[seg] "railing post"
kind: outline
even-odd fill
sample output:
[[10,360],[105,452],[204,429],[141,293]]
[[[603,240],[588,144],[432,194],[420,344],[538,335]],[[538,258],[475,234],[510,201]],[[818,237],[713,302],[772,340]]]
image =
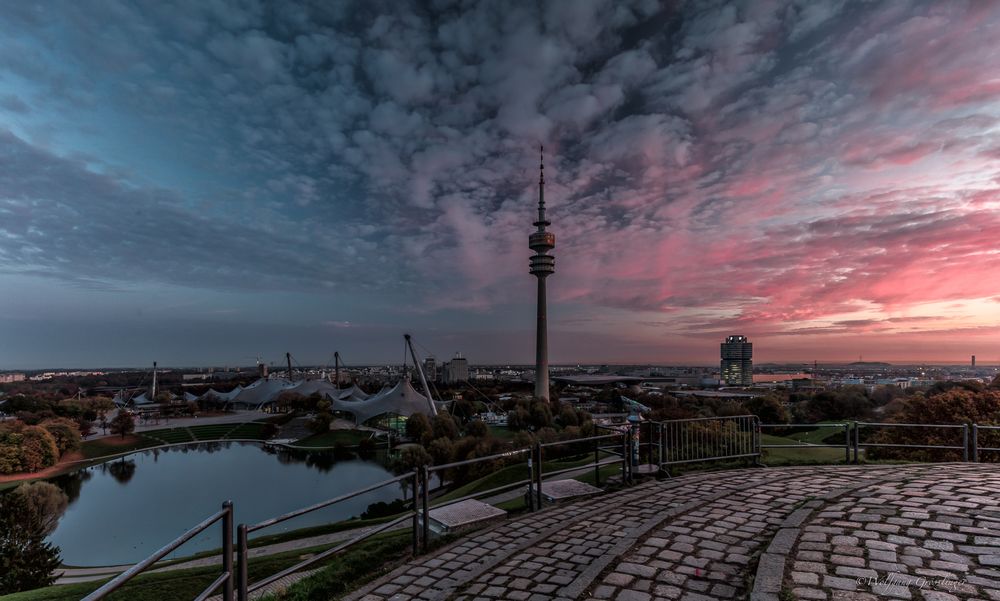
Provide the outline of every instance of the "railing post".
[[630,462],[630,456],[628,448],[628,435],[627,431],[622,433],[621,449],[622,457],[621,477],[623,486],[627,485],[627,467]]
[[536,462],[536,493],[537,497],[536,501],[536,505],[539,510],[543,508],[542,481],[542,448],[540,442],[536,442],[535,446]]
[[850,422],[844,424],[844,432],[845,438],[844,442],[845,452],[845,463],[848,464],[851,462],[851,449]]
[[429,500],[429,468],[425,465],[421,467],[422,484],[421,489],[422,521],[422,550],[426,553],[428,549],[429,539],[429,514],[428,510]]
[[239,524],[237,531],[237,535],[238,539],[237,544],[238,561],[237,584],[237,601],[248,601],[248,568],[247,564],[248,558],[248,534],[246,524]]
[[963,462],[969,462],[969,426],[967,423],[963,425]]
[[535,498],[534,453],[534,447],[530,447],[528,454],[527,465],[529,473],[527,494],[528,506],[529,511],[535,511]]
[[225,511],[222,521],[222,528],[223,542],[222,546],[223,560],[223,571],[229,575],[223,584],[223,597],[224,601],[233,601],[234,585],[233,542],[233,502],[227,499],[222,506]]
[[972,426],[972,442],[973,462],[979,463],[978,433],[978,425],[974,423]]
[[413,517],[412,522],[412,554],[416,557],[419,553],[419,514],[418,493],[420,485],[420,474],[419,470],[414,470],[413,474],[412,483]]
[[859,464],[859,425],[857,421],[853,422],[854,436],[854,464]]
[[663,424],[657,421],[656,428],[657,432],[658,450],[657,457],[658,473],[664,462],[664,442],[665,436]]
[[599,452],[600,444],[600,440],[594,440],[594,446],[595,482],[595,486],[599,488],[601,486],[600,479]]

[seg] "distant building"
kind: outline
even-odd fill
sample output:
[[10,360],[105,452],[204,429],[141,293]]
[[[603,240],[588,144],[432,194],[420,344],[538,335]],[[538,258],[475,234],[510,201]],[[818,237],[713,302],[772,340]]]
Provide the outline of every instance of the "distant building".
[[469,379],[469,375],[468,362],[466,358],[462,357],[461,353],[456,353],[455,357],[450,361],[443,363],[441,367],[441,382],[448,384],[466,381]]
[[423,364],[423,371],[428,381],[436,381],[438,376],[436,359],[432,356],[425,357]]
[[721,379],[724,384],[738,386],[751,386],[753,382],[752,355],[752,345],[745,336],[739,335],[727,336],[725,343],[721,343]]
[[0,374],[0,383],[10,383],[24,381],[25,379],[25,373],[6,373],[4,374]]

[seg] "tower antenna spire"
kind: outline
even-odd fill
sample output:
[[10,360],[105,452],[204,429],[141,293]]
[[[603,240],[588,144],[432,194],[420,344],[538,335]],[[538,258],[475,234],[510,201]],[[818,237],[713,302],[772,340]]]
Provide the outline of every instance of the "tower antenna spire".
[[547,344],[546,278],[554,272],[554,257],[548,253],[555,247],[555,236],[545,228],[550,224],[545,215],[544,190],[544,147],[540,145],[540,164],[538,210],[538,219],[534,224],[538,229],[529,235],[529,248],[535,252],[530,261],[530,273],[537,278],[536,368],[535,388],[534,397],[549,400],[549,378]]

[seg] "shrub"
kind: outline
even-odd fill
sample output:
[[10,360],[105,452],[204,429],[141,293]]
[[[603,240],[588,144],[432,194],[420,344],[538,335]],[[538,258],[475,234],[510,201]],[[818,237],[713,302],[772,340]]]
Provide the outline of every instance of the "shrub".
[[58,461],[59,453],[55,440],[49,432],[40,426],[26,425],[18,421],[0,423],[0,473],[34,472],[54,465]]
[[40,425],[51,434],[61,455],[74,451],[79,450],[82,445],[80,431],[75,421],[65,418],[56,418],[43,421]]

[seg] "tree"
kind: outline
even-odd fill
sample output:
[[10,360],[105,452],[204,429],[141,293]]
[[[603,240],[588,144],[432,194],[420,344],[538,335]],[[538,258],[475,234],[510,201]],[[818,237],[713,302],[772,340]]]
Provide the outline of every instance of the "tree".
[[564,405],[560,411],[558,420],[561,425],[565,427],[568,426],[575,426],[580,425],[576,411],[570,405]]
[[453,440],[459,437],[459,431],[457,426],[451,416],[446,413],[440,413],[432,419],[432,425],[433,437],[436,439],[441,438],[445,438]]
[[427,449],[432,458],[435,465],[440,465],[451,461],[454,453],[454,446],[451,440],[447,438],[439,438],[432,441]]
[[74,451],[79,450],[81,446],[81,436],[77,424],[72,420],[65,418],[54,418],[43,421],[40,425],[52,435],[56,443],[58,449],[61,455]]
[[126,411],[120,410],[110,424],[110,429],[113,434],[119,434],[123,440],[127,435],[133,432],[135,428],[135,422],[133,416]]
[[49,432],[40,426],[27,425],[19,420],[0,422],[0,473],[34,472],[52,466],[58,461],[59,453],[55,440]]
[[548,403],[543,400],[532,402],[530,410],[530,422],[536,431],[545,428],[551,428],[553,424],[553,419],[551,410]]
[[30,504],[30,496],[19,494],[0,495],[0,595],[49,586],[55,579],[53,573],[60,564],[59,549],[44,541],[45,535],[43,526],[38,517],[38,513]]
[[68,497],[56,486],[44,480],[19,485],[9,494],[20,495],[24,499],[26,509],[30,511],[42,530],[42,534],[46,536],[52,533],[66,509],[68,504]]
[[744,401],[743,405],[748,412],[759,417],[762,423],[775,424],[783,424],[789,422],[789,414],[783,403],[781,398],[773,394],[752,398]]
[[310,430],[315,434],[321,434],[329,432],[332,421],[332,415],[326,411],[318,413],[309,421],[308,426]]
[[472,419],[475,414],[475,407],[471,401],[461,398],[454,401],[450,409],[452,415],[459,421],[463,423],[467,422]]
[[528,412],[522,405],[519,404],[508,412],[508,429],[515,432],[530,429],[530,415]]
[[[316,413],[312,420],[310,420],[309,425],[310,430],[315,434],[322,434],[328,432],[333,419],[332,413],[330,411],[332,405],[330,401],[316,396],[315,403]],[[313,395],[308,398],[313,400]]]
[[420,467],[431,464],[433,459],[429,453],[421,446],[411,444],[404,447],[395,463],[397,469],[402,472],[411,471]]
[[431,432],[431,425],[429,420],[426,415],[418,413],[409,417],[406,422],[406,437],[415,441],[421,441],[426,433]]
[[466,428],[467,435],[479,438],[486,438],[490,433],[488,425],[481,420],[472,420]]

